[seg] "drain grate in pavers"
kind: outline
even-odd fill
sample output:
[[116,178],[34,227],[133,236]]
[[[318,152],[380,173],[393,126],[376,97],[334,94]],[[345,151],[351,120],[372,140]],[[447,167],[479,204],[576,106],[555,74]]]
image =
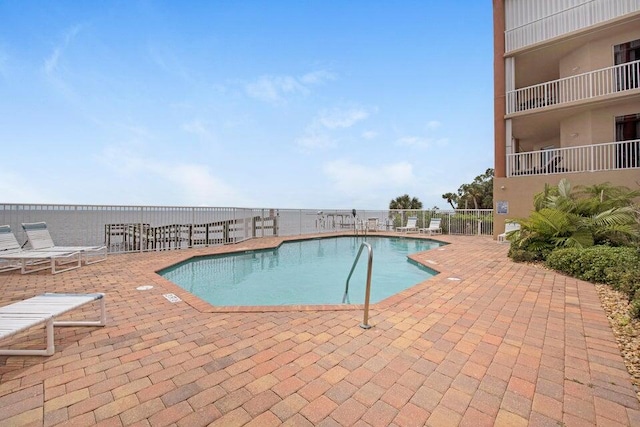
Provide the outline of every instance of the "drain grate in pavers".
[[176,303],[182,301],[179,297],[172,293],[167,293],[169,294],[163,294],[163,295],[168,301],[172,303]]

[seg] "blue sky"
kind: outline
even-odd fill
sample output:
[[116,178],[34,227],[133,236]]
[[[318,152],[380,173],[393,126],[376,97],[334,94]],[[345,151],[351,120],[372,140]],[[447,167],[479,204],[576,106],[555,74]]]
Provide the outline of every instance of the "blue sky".
[[426,207],[447,207],[440,194],[453,190],[493,166],[492,9],[490,1],[284,1],[0,1],[0,137],[3,161],[0,170],[0,202],[306,208],[386,209],[391,199],[406,193],[419,198]]

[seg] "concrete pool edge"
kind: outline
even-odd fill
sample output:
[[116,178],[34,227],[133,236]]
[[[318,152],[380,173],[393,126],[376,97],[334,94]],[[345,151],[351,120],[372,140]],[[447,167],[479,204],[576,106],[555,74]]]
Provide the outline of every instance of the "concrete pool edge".
[[[162,280],[165,286],[173,289],[173,293],[177,295],[186,303],[201,313],[243,313],[286,312],[339,311],[355,311],[364,309],[364,304],[337,304],[264,306],[260,305],[246,306],[215,306],[198,297],[162,276],[159,272],[196,258],[233,254],[251,251],[259,251],[276,249],[286,242],[290,242],[337,237],[354,237],[353,233],[347,232],[338,232],[319,235],[315,234],[270,238],[264,241],[264,247],[252,248],[241,246],[248,241],[260,242],[262,238],[255,238],[232,245],[219,246],[205,249],[214,249],[213,251],[197,249],[199,253],[189,255],[169,264],[153,270],[157,277]],[[410,259],[426,268],[433,270],[436,274],[432,277],[386,298],[379,302],[370,304],[370,310],[382,309],[396,304],[422,290],[423,287],[442,273],[428,262],[423,262],[418,255],[432,251],[429,250],[408,255]],[[436,241],[443,245],[440,249],[452,243],[432,238],[432,236],[412,235],[394,232],[376,232],[373,236],[380,237],[404,238]]]

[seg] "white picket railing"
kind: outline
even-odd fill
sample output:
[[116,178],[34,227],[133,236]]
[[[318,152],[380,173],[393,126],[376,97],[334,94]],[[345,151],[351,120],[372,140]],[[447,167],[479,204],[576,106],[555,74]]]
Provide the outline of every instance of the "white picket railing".
[[564,104],[581,100],[590,99],[640,88],[640,60],[631,62],[593,71],[535,85],[507,92],[507,114],[544,108],[553,105]]
[[[507,53],[541,42],[630,14],[640,10],[640,0],[595,0],[579,3],[571,2],[564,5],[556,0],[537,0],[533,1],[507,1],[505,13],[506,28],[505,35],[505,49]],[[556,7],[561,7],[560,11]]]
[[407,216],[418,216],[418,226],[427,227],[431,217],[443,218],[442,225],[444,233],[491,235],[493,219],[491,210],[478,211],[474,210],[445,211],[435,210],[400,211],[380,210],[356,210],[355,214],[350,210],[255,209],[248,208],[150,206],[130,206],[31,204],[0,203],[0,225],[9,224],[20,243],[29,248],[25,234],[21,228],[22,223],[45,221],[56,245],[64,246],[91,245],[106,245],[110,253],[157,251],[232,244],[248,239],[275,236],[289,236],[347,231],[362,234],[364,222],[375,219],[376,229],[372,231],[392,231],[400,225],[405,225]]
[[605,171],[640,168],[640,140],[625,141],[545,150],[512,154],[507,154],[507,176],[539,175],[561,173],[571,173]]

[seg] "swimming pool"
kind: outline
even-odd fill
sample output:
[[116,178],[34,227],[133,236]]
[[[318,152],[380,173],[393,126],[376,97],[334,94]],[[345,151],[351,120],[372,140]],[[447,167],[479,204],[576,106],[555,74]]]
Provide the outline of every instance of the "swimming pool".
[[[407,258],[408,254],[440,247],[442,243],[430,240],[395,237],[369,237],[338,237],[286,242],[275,249],[194,258],[163,270],[159,274],[186,290],[213,305],[220,306],[287,305],[341,304],[344,293],[346,279],[362,242],[367,241],[373,248],[373,264],[371,286],[371,303],[378,302],[433,276],[436,272]],[[349,282],[349,302],[353,304],[364,303],[367,258],[365,249]]]

